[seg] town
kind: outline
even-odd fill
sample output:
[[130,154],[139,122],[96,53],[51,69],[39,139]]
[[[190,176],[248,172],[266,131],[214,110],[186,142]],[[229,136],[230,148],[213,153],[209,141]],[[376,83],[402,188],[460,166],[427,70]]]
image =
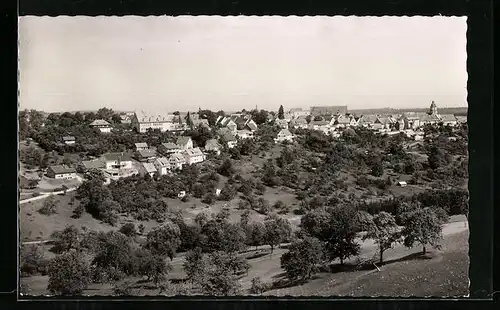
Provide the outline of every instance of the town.
[[[436,265],[439,259],[459,268],[446,276],[446,288],[439,288],[437,283],[418,284],[423,295],[445,296],[467,294],[467,216],[468,212],[467,169],[467,108],[458,108],[444,114],[432,100],[426,108],[376,113],[349,111],[347,106],[313,106],[309,109],[276,107],[275,111],[253,109],[234,112],[203,109],[196,111],[117,111],[107,108],[91,111],[49,113],[33,110],[19,111],[19,185],[21,261],[21,289],[26,294],[157,295],[285,295],[414,296],[417,288],[404,279],[446,272]],[[393,275],[383,284],[376,274],[385,268]],[[79,281],[65,278],[65,263]],[[416,254],[426,256],[428,260],[412,260]],[[367,283],[354,280],[365,273]],[[344,285],[325,284],[339,281]]]

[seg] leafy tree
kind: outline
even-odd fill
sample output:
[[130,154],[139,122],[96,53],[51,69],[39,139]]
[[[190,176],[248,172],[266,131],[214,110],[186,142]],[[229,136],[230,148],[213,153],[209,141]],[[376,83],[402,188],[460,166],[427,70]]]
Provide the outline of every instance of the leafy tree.
[[239,251],[242,247],[245,240],[245,236],[244,232],[239,225],[230,223],[225,219],[220,217],[218,218],[209,220],[201,227],[202,241],[202,247],[205,252],[211,252],[223,250],[229,252]]
[[186,123],[189,128],[193,128],[194,125],[190,115],[190,112],[188,112],[185,118]]
[[119,233],[120,232],[125,235],[129,237],[134,237],[137,233],[135,226],[133,223],[126,223],[119,229]]
[[317,121],[323,121],[323,117],[322,117],[318,115],[313,117],[315,118],[312,120]]
[[404,238],[404,245],[409,248],[413,247],[415,243],[422,245],[422,253],[426,254],[426,245],[430,245],[437,249],[441,248],[439,242],[442,238],[442,225],[444,224],[442,216],[438,216],[435,211],[428,207],[427,207],[414,210],[407,213],[403,216],[404,227],[401,233]]
[[84,259],[81,253],[74,251],[70,251],[59,255],[50,261],[48,271],[49,278],[48,289],[51,293],[61,295],[79,295],[87,288],[91,281],[91,277],[89,265]]
[[262,181],[266,186],[273,187],[280,185],[281,181],[277,175],[277,168],[272,160],[268,160],[264,165],[262,169],[263,176],[262,177]]
[[175,224],[171,222],[167,222],[161,226],[155,228],[147,234],[147,241],[146,248],[151,250],[154,255],[160,255],[162,256],[167,255],[171,260],[175,255],[175,253],[181,242],[180,237],[180,231],[179,227]]
[[435,145],[431,145],[427,153],[428,157],[428,163],[431,168],[435,170],[436,169],[447,164],[446,155],[445,151],[442,150],[442,149]]
[[45,200],[43,205],[42,208],[39,209],[39,213],[43,214],[44,215],[52,215],[57,213],[57,205],[58,201],[55,197],[54,195],[49,195]]
[[146,276],[149,282],[152,280],[154,284],[158,286],[162,282],[166,281],[166,276],[171,269],[172,269],[171,265],[167,263],[163,256],[157,254],[153,254],[151,251],[144,249],[140,249],[135,253],[138,258],[138,273],[142,276]]
[[115,231],[110,231],[106,233],[102,232],[93,235],[89,235],[90,239],[87,239],[94,253],[93,265],[96,266],[96,275],[107,277],[107,279],[117,280],[123,277],[123,274],[131,274],[133,271],[130,265],[130,259],[133,255],[131,244],[129,239],[122,233]]
[[291,227],[289,221],[278,216],[274,214],[270,214],[272,215],[267,216],[264,222],[265,229],[264,240],[265,243],[271,246],[271,254],[273,251],[275,246],[289,239],[291,235]]
[[48,261],[47,261],[43,252],[39,245],[22,245],[20,251],[20,266],[21,276],[29,276],[37,274],[39,272],[43,272],[47,265]]
[[398,242],[400,238],[400,234],[394,216],[389,213],[382,211],[373,217],[370,224],[368,225],[367,232],[363,238],[364,240],[369,239],[373,239],[378,246],[379,247],[380,263],[383,263],[383,253],[388,249],[393,247],[394,243]]
[[260,295],[269,289],[269,285],[267,285],[264,283],[262,281],[260,277],[253,277],[251,283],[251,287],[249,291],[250,294],[253,294]]
[[379,177],[383,175],[383,169],[384,171],[383,165],[381,161],[382,160],[375,160],[373,164],[372,165],[371,170],[371,174],[376,177]]
[[203,272],[205,268],[206,261],[204,258],[203,253],[201,248],[198,247],[192,250],[191,250],[186,253],[183,267],[188,279],[195,280],[198,276],[203,276]]
[[222,163],[220,167],[217,170],[218,173],[224,176],[225,176],[229,177],[235,173],[235,170],[230,159],[228,158],[226,158]]
[[309,235],[317,238],[326,244],[327,253],[331,260],[339,258],[342,265],[345,259],[358,254],[360,249],[359,245],[355,240],[361,224],[358,220],[358,211],[353,208],[342,205],[326,208],[325,207],[311,211],[305,214],[301,220],[301,228]]
[[219,200],[228,201],[230,201],[236,197],[237,192],[233,186],[227,183],[226,183],[223,188],[222,188],[219,196]]
[[240,291],[240,285],[236,277],[237,273],[249,267],[245,260],[240,259],[233,254],[229,254],[221,251],[217,252],[211,253],[206,256],[206,263],[202,265],[204,266],[201,276],[197,277],[195,281],[201,288],[204,294],[212,296],[232,296],[237,295]]
[[280,105],[278,112],[278,118],[280,119],[284,119],[284,109],[282,105]]
[[68,226],[61,231],[55,231],[51,236],[54,246],[54,250],[56,253],[60,253],[68,251],[72,249],[78,249],[79,245],[78,235],[79,233],[78,229],[74,225]]
[[266,228],[264,224],[260,222],[251,222],[247,227],[246,231],[247,233],[247,243],[248,245],[257,247],[264,244],[265,240]]
[[286,272],[288,278],[293,281],[301,280],[304,281],[311,278],[318,270],[318,265],[324,260],[324,256],[322,244],[317,238],[311,237],[306,237],[302,240],[293,242],[290,247],[288,252],[282,255],[280,259],[281,266]]

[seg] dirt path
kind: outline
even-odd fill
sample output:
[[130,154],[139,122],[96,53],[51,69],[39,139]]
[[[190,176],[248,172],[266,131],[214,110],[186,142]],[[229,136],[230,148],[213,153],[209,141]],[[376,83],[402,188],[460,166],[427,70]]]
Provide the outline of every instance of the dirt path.
[[41,195],[34,197],[18,201],[20,205],[23,204],[34,201],[47,198],[48,197],[51,195],[54,195],[63,194],[66,192],[71,192],[76,190],[78,188],[76,187],[72,188],[68,188],[66,191],[48,192],[42,192],[40,193]]

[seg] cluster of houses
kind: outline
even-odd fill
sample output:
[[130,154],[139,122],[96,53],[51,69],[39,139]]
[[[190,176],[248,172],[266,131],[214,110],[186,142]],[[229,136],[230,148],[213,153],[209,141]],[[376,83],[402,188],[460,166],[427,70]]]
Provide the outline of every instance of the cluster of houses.
[[282,119],[275,119],[274,123],[282,129],[275,140],[277,142],[293,139],[293,136],[288,129],[292,128],[297,129],[304,129],[319,130],[326,134],[330,134],[336,137],[340,136],[341,129],[358,126],[370,129],[378,133],[397,134],[401,132],[416,140],[422,139],[422,131],[420,130],[424,125],[442,123],[446,125],[454,126],[467,121],[466,116],[456,116],[452,114],[439,115],[435,102],[432,101],[429,113],[425,113],[409,112],[398,115],[364,115],[358,116],[347,113],[347,106],[313,107],[309,110],[293,109],[286,113]]

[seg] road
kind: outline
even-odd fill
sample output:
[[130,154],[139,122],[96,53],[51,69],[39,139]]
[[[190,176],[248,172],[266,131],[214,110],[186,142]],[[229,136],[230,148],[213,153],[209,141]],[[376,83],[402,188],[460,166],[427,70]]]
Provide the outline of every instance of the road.
[[[18,201],[20,205],[23,204],[34,201],[46,198],[50,196],[50,195],[54,195],[63,194],[65,191],[63,190],[64,191],[48,192],[41,192],[39,196],[34,197]],[[77,187],[73,187],[75,188],[70,188],[66,190],[66,192],[76,191]]]

